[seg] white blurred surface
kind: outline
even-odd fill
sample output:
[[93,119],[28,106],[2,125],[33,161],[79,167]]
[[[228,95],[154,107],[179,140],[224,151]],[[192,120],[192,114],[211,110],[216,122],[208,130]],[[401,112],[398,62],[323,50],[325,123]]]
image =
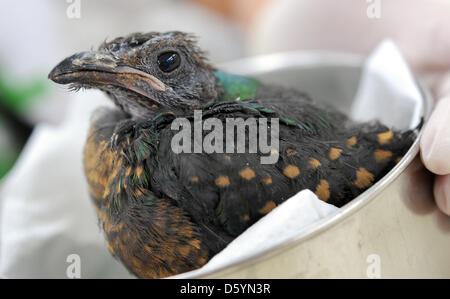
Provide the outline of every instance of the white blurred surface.
[[362,76],[359,89],[351,113],[353,119],[360,122],[365,122],[377,119],[384,124],[388,126],[403,130],[412,129],[419,125],[422,115],[423,107],[421,91],[418,88],[415,79],[402,55],[396,45],[392,41],[388,40],[382,43],[373,53],[366,63]]
[[[276,0],[265,11],[251,29],[250,40],[248,49],[250,54],[264,54],[283,51],[306,50],[331,50],[367,54],[384,39],[391,39],[398,45],[409,64],[416,70],[427,71],[448,70],[450,66],[450,56],[448,52],[450,45],[450,0],[397,0],[393,1],[375,0],[370,1],[362,0]],[[380,4],[380,13],[379,18],[372,18],[368,16],[367,9],[376,2]]]

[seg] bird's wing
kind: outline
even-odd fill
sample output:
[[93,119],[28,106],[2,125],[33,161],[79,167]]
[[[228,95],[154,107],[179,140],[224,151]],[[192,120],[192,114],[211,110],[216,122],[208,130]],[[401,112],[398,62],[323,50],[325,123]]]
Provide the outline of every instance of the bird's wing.
[[196,224],[192,222],[183,209],[173,204],[171,200],[162,194],[156,195],[151,189],[149,182],[150,177],[145,158],[135,151],[135,146],[126,139],[116,146],[111,146],[113,133],[120,122],[127,120],[127,115],[116,110],[107,109],[97,113],[96,119],[93,123],[84,151],[84,164],[90,193],[95,205],[100,224],[105,233],[108,248],[113,255],[124,263],[129,270],[139,277],[152,278],[161,278],[195,269],[206,263],[210,256],[211,252],[201,239],[200,230]]
[[[329,150],[329,143],[316,141],[312,136],[308,141],[300,131],[285,125],[280,125],[280,143],[278,148],[274,148],[268,153],[210,153],[185,153],[175,154],[170,148],[170,141],[174,134],[165,129],[160,138],[160,144],[157,152],[159,165],[152,174],[158,188],[163,194],[168,194],[197,222],[205,225],[216,234],[218,239],[222,237],[234,237],[240,234],[250,225],[269,212],[279,204],[301,190],[307,188],[314,190],[326,173],[318,166],[327,164],[324,158],[325,151]],[[262,164],[261,157],[275,154],[280,157],[275,164]],[[214,115],[219,118],[231,117],[229,114]],[[223,145],[229,143],[224,133]],[[245,118],[245,114],[238,114],[232,116]],[[247,146],[250,135],[246,134],[245,138]],[[203,141],[207,132],[203,131]],[[270,133],[270,122],[267,129]]]
[[[167,167],[165,173],[171,173],[171,181],[162,187],[163,193],[170,193],[180,206],[185,210],[198,222],[206,225],[220,236],[222,232],[233,237],[237,236],[253,223],[284,201],[303,189],[310,189],[322,200],[340,207],[354,198],[372,185],[393,167],[398,159],[405,153],[411,143],[412,139],[407,136],[411,133],[401,133],[392,131],[378,123],[361,125],[345,128],[336,128],[336,123],[328,130],[305,135],[302,129],[280,124],[279,148],[270,153],[280,155],[276,164],[261,164],[261,157],[267,155],[260,153],[214,153],[210,154],[200,153],[189,153],[173,154],[168,146],[162,152],[168,158],[160,157],[161,167]],[[250,139],[246,133],[246,145]],[[244,117],[238,114],[234,116]]]

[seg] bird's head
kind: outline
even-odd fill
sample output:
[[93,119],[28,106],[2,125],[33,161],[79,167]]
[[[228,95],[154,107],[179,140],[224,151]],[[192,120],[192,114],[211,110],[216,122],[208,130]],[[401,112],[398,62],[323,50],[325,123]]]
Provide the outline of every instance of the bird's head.
[[188,109],[198,107],[218,97],[220,92],[214,70],[209,63],[191,35],[180,32],[169,32],[163,33],[151,32],[145,34],[135,33],[125,37],[120,37],[102,44],[98,51],[90,51],[77,53],[63,60],[49,73],[49,78],[58,84],[68,84],[76,90],[83,88],[97,88],[105,92],[120,108],[134,116],[144,116],[148,113],[163,107],[174,109]]

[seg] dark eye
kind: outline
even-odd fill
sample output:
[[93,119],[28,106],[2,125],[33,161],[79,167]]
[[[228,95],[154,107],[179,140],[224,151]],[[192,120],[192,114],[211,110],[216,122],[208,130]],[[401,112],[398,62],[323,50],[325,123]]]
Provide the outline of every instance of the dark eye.
[[181,60],[179,54],[175,52],[167,52],[160,54],[158,57],[158,65],[162,72],[170,72],[174,70],[179,67]]

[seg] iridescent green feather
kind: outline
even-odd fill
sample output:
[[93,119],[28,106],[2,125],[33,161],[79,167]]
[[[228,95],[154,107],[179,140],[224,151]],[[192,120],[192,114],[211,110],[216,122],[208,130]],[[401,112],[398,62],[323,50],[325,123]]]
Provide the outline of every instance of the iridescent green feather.
[[[215,75],[226,92],[220,97],[220,101],[237,100],[243,101],[256,98],[257,93],[261,82],[252,78],[228,73],[221,71],[216,71]],[[280,121],[286,125],[296,127],[309,133],[315,133],[316,131],[315,126],[309,123],[297,122],[291,119],[280,116]],[[245,102],[248,106],[264,114],[274,114],[277,112],[269,108],[263,107],[253,103]],[[323,127],[328,127],[329,124],[326,118],[322,116],[318,116],[319,125]],[[213,102],[208,105],[211,106]]]
[[224,101],[237,99],[244,100],[250,99],[255,97],[257,93],[260,82],[256,79],[238,75],[232,74],[226,72],[220,71],[216,71],[215,75],[226,92],[223,95],[220,100]]

